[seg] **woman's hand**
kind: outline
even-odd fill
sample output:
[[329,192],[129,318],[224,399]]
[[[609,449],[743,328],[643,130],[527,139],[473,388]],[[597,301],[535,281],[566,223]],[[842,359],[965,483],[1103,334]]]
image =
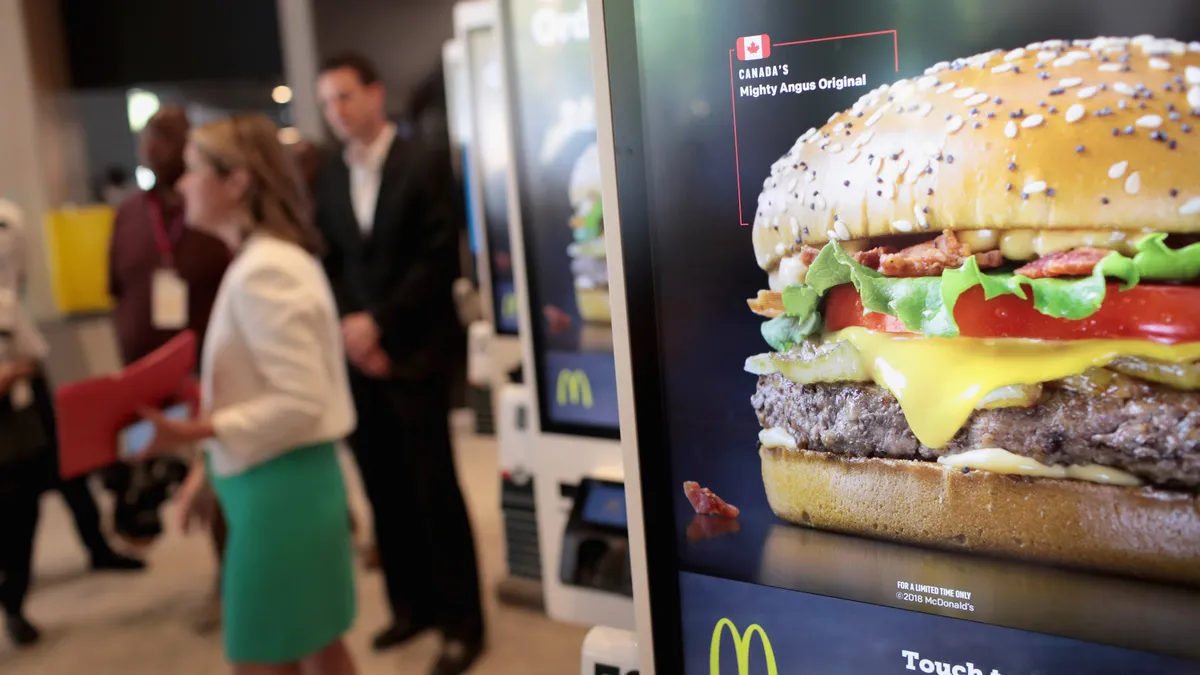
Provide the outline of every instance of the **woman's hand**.
[[201,419],[178,420],[169,418],[160,410],[153,408],[142,408],[139,412],[144,419],[152,423],[154,427],[154,437],[147,449],[140,457],[150,457],[174,451],[184,446],[212,437],[214,433],[211,423],[207,420]]
[[215,497],[208,484],[204,467],[202,463],[195,463],[183,484],[175,495],[175,514],[176,524],[183,533],[188,533],[193,523],[206,528],[213,520],[217,506]]

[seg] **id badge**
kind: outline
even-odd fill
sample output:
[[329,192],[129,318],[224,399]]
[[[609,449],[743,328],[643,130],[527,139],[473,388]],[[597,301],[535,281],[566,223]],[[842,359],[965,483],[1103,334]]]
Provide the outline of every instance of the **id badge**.
[[188,284],[173,269],[160,269],[155,272],[152,284],[152,323],[155,328],[161,330],[182,330],[188,326]]

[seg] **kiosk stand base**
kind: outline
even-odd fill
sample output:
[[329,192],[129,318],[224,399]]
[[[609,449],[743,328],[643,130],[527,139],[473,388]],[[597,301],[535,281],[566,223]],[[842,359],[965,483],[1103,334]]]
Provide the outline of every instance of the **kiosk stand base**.
[[581,675],[638,675],[640,666],[637,635],[629,631],[605,627],[595,627],[588,632],[582,648]]

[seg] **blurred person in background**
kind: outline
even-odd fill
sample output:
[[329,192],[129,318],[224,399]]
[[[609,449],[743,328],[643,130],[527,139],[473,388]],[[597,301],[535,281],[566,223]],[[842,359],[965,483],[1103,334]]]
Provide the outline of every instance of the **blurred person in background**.
[[[244,114],[195,129],[186,152],[187,171],[180,182],[189,224],[218,238],[235,255],[214,307],[202,359],[202,414],[197,420],[169,420],[158,410],[143,411],[157,429],[150,452],[163,452],[201,442],[206,460],[192,469],[211,481],[229,525],[223,572],[224,647],[235,673],[349,675],[355,670],[342,639],[355,617],[355,589],[346,492],[334,445],[354,429],[355,419],[336,304],[320,261],[321,237],[313,227],[298,176],[277,137],[275,125],[265,116]],[[185,516],[192,508],[194,492],[184,490],[178,507]]]
[[374,514],[375,534],[393,622],[373,639],[376,650],[392,648],[429,628],[439,628],[444,638],[433,672],[439,675],[464,673],[482,653],[484,634],[475,548],[467,511],[455,470],[449,425],[450,383],[460,331],[451,289],[458,272],[458,231],[446,196],[452,185],[444,156],[420,140],[401,136],[385,116],[385,91],[370,61],[349,53],[326,61],[316,84],[326,121],[346,147],[327,159],[318,178],[317,222],[327,241],[326,267],[340,308],[359,426],[350,440]]
[[125,168],[119,165],[113,164],[106,168],[98,192],[101,201],[115,208],[120,206],[126,199],[137,191],[137,187],[130,182],[130,178]]
[[[10,426],[0,421],[0,502],[0,578],[0,602],[9,613],[8,631],[16,644],[29,644],[37,640],[37,632],[19,611],[30,580],[29,562],[37,520],[37,497],[49,486],[60,490],[73,516],[78,534],[90,554],[92,570],[140,570],[144,563],[114,552],[100,528],[100,513],[85,476],[67,480],[59,478],[57,436],[52,395],[43,367],[46,349],[42,337],[19,304],[28,260],[21,211],[9,202],[0,199],[0,411]],[[25,428],[29,420],[36,420],[38,427],[36,434]],[[32,368],[25,372],[24,361],[33,361]]]
[[[190,329],[203,341],[213,302],[231,256],[228,248],[215,237],[185,226],[184,199],[175,186],[184,171],[183,155],[190,126],[185,111],[177,106],[163,106],[148,122],[140,138],[141,162],[155,174],[155,184],[151,190],[137,192],[122,203],[116,215],[110,249],[110,292],[115,302],[113,317],[122,358],[127,365],[153,352],[184,329]],[[119,465],[109,470],[105,483],[118,494],[114,523],[116,533],[139,544],[156,537],[163,531],[158,508],[167,498],[171,484],[187,473],[177,460],[165,458],[133,466]],[[216,592],[197,618],[198,630],[214,629],[220,618]],[[171,316],[156,305],[156,299],[182,293],[185,297],[185,317]],[[212,534],[219,557],[224,537],[224,523],[218,512],[212,520]]]
[[19,646],[31,645],[39,639],[39,632],[24,615],[24,601],[30,586],[33,546],[39,510],[40,456],[45,449],[46,437],[33,402],[33,394],[29,383],[48,351],[47,344],[21,306],[0,308],[0,606],[5,614],[7,632],[13,643]]
[[12,203],[0,200],[0,609],[4,610],[6,631],[14,644],[27,647],[39,640],[39,632],[24,615],[24,601],[30,586],[33,548],[39,510],[39,497],[45,482],[41,458],[45,451],[47,439],[33,403],[34,394],[30,382],[48,351],[47,344],[19,301],[19,291],[25,263],[24,242],[20,213]]

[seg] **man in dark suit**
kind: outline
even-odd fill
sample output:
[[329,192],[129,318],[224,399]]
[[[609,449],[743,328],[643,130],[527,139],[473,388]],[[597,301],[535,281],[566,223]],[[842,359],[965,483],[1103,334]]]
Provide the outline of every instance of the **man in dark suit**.
[[449,157],[402,133],[385,118],[385,93],[372,65],[359,55],[342,55],[324,63],[317,87],[327,122],[346,147],[323,165],[317,179],[317,221],[328,242],[326,266],[339,306],[359,421],[351,442],[374,514],[375,536],[394,622],[374,639],[375,649],[395,647],[427,628],[440,628],[445,639],[433,672],[438,675],[464,673],[483,650],[483,624],[475,550],[468,516],[455,471],[449,427],[450,383],[460,332],[451,286],[458,273],[458,230],[453,217]]

